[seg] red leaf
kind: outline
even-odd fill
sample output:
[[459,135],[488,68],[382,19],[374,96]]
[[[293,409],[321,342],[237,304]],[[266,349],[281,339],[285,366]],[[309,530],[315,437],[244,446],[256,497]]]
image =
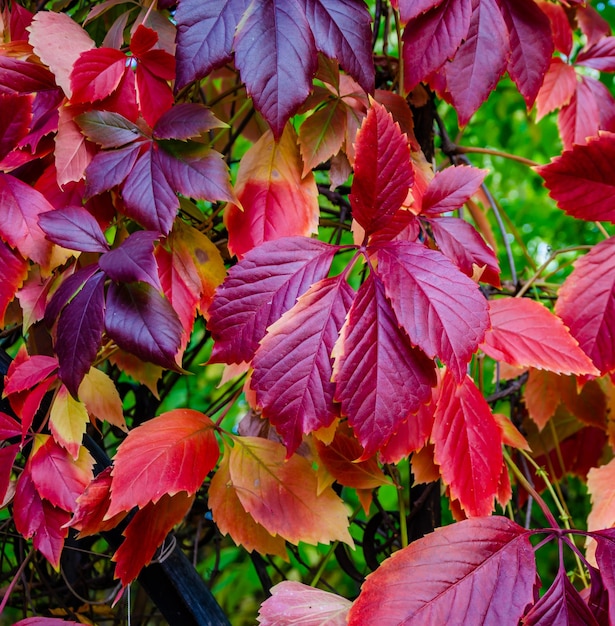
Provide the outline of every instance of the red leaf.
[[130,49],[133,55],[137,58],[141,58],[147,51],[151,50],[158,41],[159,38],[158,33],[150,28],[145,27],[143,24],[139,24],[132,35],[130,45]]
[[79,457],[75,460],[64,448],[59,446],[51,436],[36,451],[29,459],[31,478],[40,497],[49,501],[52,505],[67,511],[74,511],[76,504],[76,499],[82,494],[92,478],[92,468],[94,461],[83,447],[80,448]]
[[552,585],[524,617],[523,624],[529,626],[555,626],[561,624],[574,624],[592,626],[598,626],[598,623],[587,605],[569,580],[565,570],[561,566]]
[[444,255],[413,242],[392,242],[378,245],[378,269],[399,324],[405,329],[412,343],[420,348],[431,358],[437,356],[451,369],[457,380],[461,381],[465,376],[466,366],[489,326],[487,303],[474,282],[459,271]]
[[4,317],[9,305],[22,285],[28,274],[28,264],[20,255],[12,250],[2,241],[0,241],[0,274],[3,278],[0,282],[0,325],[4,325]]
[[458,500],[467,516],[485,516],[492,512],[499,484],[503,460],[502,453],[502,433],[485,399],[470,378],[467,375],[458,387],[453,376],[447,371],[443,379],[434,415],[434,424],[431,438],[435,447],[434,460],[439,465],[443,481],[450,486],[451,497]]
[[439,69],[447,60],[453,58],[460,44],[468,32],[472,13],[472,0],[444,0],[438,3],[428,2],[434,7],[409,21],[403,32],[404,83],[406,92],[410,92],[416,85],[425,80],[435,71]]
[[533,552],[528,531],[504,517],[490,517],[482,519],[471,519],[440,528],[394,554],[368,577],[348,616],[348,626],[363,626],[367,624],[379,624],[383,626],[441,624],[454,623],[460,619],[463,623],[478,624],[517,623],[527,606],[532,603],[536,572]]
[[58,362],[56,358],[43,355],[33,355],[10,370],[9,375],[7,376],[4,388],[4,394],[8,395],[25,390],[30,390],[49,376],[58,368]]
[[615,155],[615,134],[603,132],[598,137],[591,139],[587,145],[577,145],[552,160],[550,164],[536,168],[539,174],[543,177],[550,196],[557,201],[559,207],[570,215],[579,219],[607,221],[615,222],[615,167],[613,159]]
[[495,87],[506,69],[509,50],[509,42],[503,17],[498,7],[497,0],[474,0],[472,16],[468,32],[451,63],[445,66],[447,85],[461,125],[465,125]]
[[304,179],[302,162],[296,136],[292,127],[288,126],[277,142],[270,132],[265,133],[244,155],[239,166],[235,188],[241,207],[232,204],[228,207],[224,217],[229,234],[229,250],[240,258],[254,247],[270,240],[301,235],[309,236],[317,231],[319,213],[318,192],[313,174],[309,172]]
[[182,0],[178,6],[175,17],[177,21],[177,88],[181,88],[191,81],[205,76],[231,59],[234,34],[241,18],[249,4],[249,0],[219,0],[214,3],[205,3],[200,0]]
[[584,6],[582,5],[575,7],[575,17],[582,32],[587,39],[587,46],[592,46],[597,44],[602,38],[611,35],[611,29],[608,21],[604,19],[596,9],[589,5]]
[[9,94],[4,94],[0,93],[0,161],[15,148],[20,140],[25,137],[29,130],[32,116],[32,96]]
[[336,385],[335,399],[341,403],[343,414],[348,416],[348,420],[364,450],[362,459],[367,459],[386,443],[404,421],[431,397],[431,388],[436,382],[434,366],[419,349],[413,348],[403,330],[399,326],[384,292],[384,288],[378,275],[370,274],[359,290],[334,350],[335,362],[333,375]]
[[422,199],[421,210],[423,214],[430,216],[459,209],[478,191],[488,171],[463,165],[453,167],[449,167],[436,173],[434,177],[429,184]]
[[539,8],[533,0],[498,0],[500,7],[508,28],[511,53],[508,62],[508,73],[522,94],[529,110],[535,100],[549,66],[554,47],[549,19]]
[[69,206],[62,209],[58,209],[44,213],[39,218],[39,224],[49,240],[66,248],[86,252],[106,252],[109,248],[104,235],[97,221],[85,208],[78,206]]
[[210,362],[238,363],[251,361],[260,341],[265,334],[266,328],[281,317],[312,284],[326,277],[337,248],[313,239],[294,237],[269,242],[252,250],[237,264],[231,268],[225,281],[217,291],[209,311],[210,317],[208,326],[215,341]]
[[583,351],[579,348],[578,343],[570,334],[563,322],[540,303],[526,298],[505,298],[490,301],[489,305],[492,328],[486,334],[481,349],[493,358],[520,367],[531,367],[549,370],[559,374],[594,375],[600,374]]
[[70,99],[72,94],[70,76],[71,72],[81,53],[94,48],[95,44],[86,31],[65,13],[49,11],[38,11],[34,17],[29,29],[29,41],[38,57],[50,68],[54,75],[56,82]]
[[[21,447],[19,443],[16,443],[0,448],[0,503],[5,504],[11,481],[11,477],[16,457],[19,452]],[[0,412],[0,429],[2,426],[2,418],[11,419]],[[21,432],[18,428],[14,436],[20,436]],[[16,421],[14,425],[18,426]]]
[[96,48],[82,53],[76,63],[70,76],[72,92],[71,103],[89,103],[101,100],[112,94],[117,89],[124,74],[127,70],[127,57],[122,51],[111,48]]
[[536,99],[537,113],[536,121],[538,121],[551,112],[557,109],[568,105],[573,97],[577,88],[577,75],[573,66],[566,63],[559,57],[555,57],[551,60],[551,64]]
[[558,4],[554,4],[545,0],[539,0],[538,4],[540,8],[548,17],[551,23],[551,28],[553,36],[554,44],[556,50],[562,52],[565,56],[570,56],[573,43],[573,32],[565,8]]
[[57,89],[55,84],[53,75],[43,66],[27,61],[6,56],[0,56],[0,93],[7,94],[18,95]]
[[181,341],[182,327],[177,315],[167,300],[162,297],[159,292],[146,283],[111,283],[107,293],[105,315],[105,328],[109,337],[115,341],[119,347],[146,361],[171,369],[178,367],[175,360]]
[[251,380],[251,387],[255,390],[257,402],[263,409],[263,415],[269,419],[281,436],[290,456],[299,447],[303,435],[331,424],[337,415],[333,402],[334,385],[331,381],[332,371],[331,353],[355,293],[347,283],[344,274],[317,282],[298,300],[297,304],[272,325],[268,329],[253,360],[254,371]]
[[592,46],[581,51],[578,55],[575,62],[576,64],[598,70],[604,72],[611,72],[615,71],[615,37],[608,36],[603,38],[598,42]]
[[346,617],[351,604],[349,600],[338,595],[308,586],[299,582],[289,581],[283,581],[270,589],[271,596],[261,604],[258,616],[258,623],[262,626],[293,626],[297,624],[304,626],[346,626]]
[[354,167],[355,171],[350,198],[353,216],[364,229],[368,235],[383,227],[400,207],[406,198],[413,181],[413,172],[410,160],[410,150],[407,137],[402,133],[397,123],[383,106],[374,101],[358,132],[355,144],[356,155]]
[[180,523],[192,505],[195,495],[188,495],[184,492],[180,492],[172,497],[165,493],[156,503],[150,503],[136,513],[123,532],[125,539],[114,555],[112,560],[116,563],[115,577],[120,579],[122,585],[126,586],[136,578],[142,568],[150,563],[157,549],[164,541],[167,535],[176,524]]
[[480,275],[480,281],[488,283],[496,287],[500,287],[500,269],[495,254],[472,225],[462,219],[451,217],[442,217],[429,220],[433,235],[440,251],[448,257],[463,273],[472,278],[478,270]]
[[152,128],[162,115],[172,107],[174,100],[173,93],[167,81],[175,77],[175,58],[163,50],[154,50],[145,54],[137,64],[136,74],[137,99],[142,116]]
[[600,114],[599,105],[587,77],[581,76],[577,81],[575,91],[568,105],[560,110],[558,116],[558,127],[565,150],[570,150],[576,144],[585,144],[588,138],[598,134],[600,126]]
[[87,167],[92,160],[95,150],[94,146],[86,140],[79,127],[74,120],[76,109],[68,106],[64,106],[59,109],[58,131],[55,137],[55,164],[57,172],[57,185],[62,188],[66,183],[80,181],[83,177]]
[[615,303],[613,294],[615,290],[615,256],[614,251],[615,239],[611,238],[597,244],[589,253],[576,261],[574,269],[560,290],[555,312],[570,329],[571,334],[578,341],[581,348],[592,360],[598,369],[603,373],[609,372],[615,368],[615,347],[612,337],[612,329],[615,322]]
[[12,417],[0,411],[0,438],[5,441],[14,437],[20,437],[22,433],[21,428],[18,422]]
[[287,122],[310,93],[312,86],[312,80],[317,68],[317,54],[313,36],[303,8],[296,0],[264,0],[249,4],[237,28],[235,35],[235,63],[245,83],[248,94],[253,98],[255,106],[269,124],[276,138],[280,138]]
[[123,511],[128,511],[135,506],[143,507],[150,502],[156,503],[165,495],[172,496],[183,490],[193,495],[216,464],[219,456],[219,449],[214,433],[214,425],[206,415],[190,409],[175,409],[152,419],[131,431],[119,447],[114,462],[111,491],[111,503],[106,515],[107,519]]
[[9,245],[18,250],[25,259],[30,259],[45,267],[49,262],[51,251],[51,244],[46,238],[38,223],[38,216],[54,209],[41,193],[25,183],[10,175],[0,172],[0,196],[2,200],[2,210],[0,214],[0,235]]

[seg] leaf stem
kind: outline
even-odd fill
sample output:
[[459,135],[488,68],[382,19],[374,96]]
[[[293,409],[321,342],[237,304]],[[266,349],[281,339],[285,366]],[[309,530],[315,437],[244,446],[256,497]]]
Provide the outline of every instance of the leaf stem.
[[499,157],[514,161],[528,166],[529,167],[534,167],[539,166],[539,163],[529,159],[514,154],[501,151],[494,149],[469,146],[456,146],[455,150],[456,154],[465,154],[472,153],[488,155]]

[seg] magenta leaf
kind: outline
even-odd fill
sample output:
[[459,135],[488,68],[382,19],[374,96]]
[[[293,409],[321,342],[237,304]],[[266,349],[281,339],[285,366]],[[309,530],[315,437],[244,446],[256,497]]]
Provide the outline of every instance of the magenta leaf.
[[503,15],[508,29],[511,51],[507,67],[509,74],[524,98],[527,106],[531,107],[535,100],[549,66],[554,47],[549,19],[533,0],[498,0]]
[[407,93],[442,66],[449,59],[453,58],[460,44],[467,34],[469,29],[472,12],[472,0],[445,0],[434,7],[410,20],[406,26],[403,34],[404,82]]
[[453,217],[441,217],[429,220],[433,235],[440,251],[444,254],[465,274],[471,278],[474,274],[475,266],[479,269],[484,268],[479,279],[496,287],[500,287],[500,269],[495,254],[472,225],[462,219]]
[[133,354],[141,359],[169,369],[177,369],[175,358],[181,342],[182,327],[177,315],[167,300],[162,297],[156,290],[146,283],[117,284],[112,282],[107,293],[105,317],[105,328],[108,336],[116,342],[119,347]]
[[32,115],[32,96],[9,94],[2,94],[0,90],[0,161],[16,147],[18,143],[28,132],[30,126]]
[[212,129],[225,127],[226,124],[217,119],[210,110],[202,105],[195,103],[181,103],[174,106],[160,117],[153,130],[154,137],[158,139],[176,139],[183,140],[198,136]]
[[176,13],[177,26],[177,89],[181,88],[191,81],[205,76],[231,59],[235,31],[243,14],[250,3],[250,0],[211,0],[207,3],[200,0],[180,0]]
[[560,567],[557,575],[552,585],[540,599],[524,617],[523,624],[529,626],[555,626],[562,624],[592,626],[599,626],[594,616],[570,581],[564,568]]
[[400,207],[406,198],[413,181],[413,172],[410,160],[410,150],[407,137],[383,106],[374,102],[362,124],[357,136],[355,147],[356,152],[355,171],[350,198],[353,216],[369,235],[383,227]]
[[377,275],[370,274],[359,290],[334,350],[335,361],[333,376],[336,386],[335,400],[341,402],[343,414],[348,416],[348,420],[364,450],[363,458],[368,458],[387,442],[405,420],[431,398],[431,387],[436,384],[434,363],[419,350],[412,347],[407,336],[400,327],[385,295],[383,284]]
[[123,196],[126,215],[134,219],[148,230],[156,231],[162,234],[169,234],[179,206],[179,200],[166,178],[164,166],[159,155],[159,147],[152,143],[148,150],[139,157],[132,170],[128,175],[123,186]]
[[162,290],[156,262],[153,252],[155,243],[160,237],[158,233],[150,231],[137,231],[132,234],[115,249],[108,252],[100,257],[99,266],[111,279],[117,282],[130,282],[143,281],[160,291]]
[[[9,490],[13,468],[17,455],[20,451],[20,443],[16,443],[0,448],[0,502],[4,503],[7,492]],[[15,436],[20,436],[22,432],[18,431]],[[4,415],[0,413],[0,417]]]
[[90,111],[75,117],[75,120],[81,129],[83,133],[89,140],[98,144],[103,148],[117,148],[133,142],[138,139],[144,136],[142,132],[137,125],[118,113],[109,111]]
[[251,380],[251,386],[256,392],[257,401],[263,412],[281,435],[289,456],[299,447],[303,435],[331,424],[337,415],[333,401],[335,387],[331,381],[332,371],[331,353],[354,296],[354,290],[347,284],[344,275],[318,281],[298,300],[297,304],[269,328],[253,360],[254,371]]
[[419,626],[429,624],[516,624],[522,616],[527,606],[533,602],[536,570],[532,545],[529,540],[530,532],[503,516],[471,519],[440,528],[395,553],[367,578],[357,599],[351,608],[348,618],[348,626],[363,626],[367,624]]
[[76,397],[81,382],[93,363],[101,343],[104,324],[104,283],[105,277],[102,272],[98,272],[86,281],[81,289],[63,310],[58,321],[55,348],[60,366],[59,371],[59,376],[71,394]]
[[[591,537],[597,541],[595,556],[600,572],[601,581],[606,589],[609,598],[608,607],[610,622],[615,621],[615,532],[613,529],[591,532]],[[592,581],[592,591],[594,586]]]
[[576,59],[576,64],[605,72],[611,72],[615,71],[615,37],[608,36],[603,38],[589,49],[583,50],[579,53]]
[[0,94],[24,94],[52,90],[56,88],[55,80],[53,74],[46,68],[40,65],[8,56],[0,55]]
[[29,358],[11,369],[3,390],[4,394],[10,394],[30,390],[49,376],[58,368],[58,362],[56,358],[43,355],[33,355]]
[[392,0],[392,6],[398,5],[401,19],[404,23],[419,16],[421,14],[433,8],[442,3],[443,0]]
[[45,311],[45,321],[47,325],[51,326],[66,305],[83,286],[92,275],[98,271],[98,267],[95,263],[80,269],[73,274],[65,278],[53,295]]
[[459,209],[478,191],[488,171],[464,165],[454,166],[437,172],[429,184],[422,199],[422,213],[430,216]]
[[109,248],[104,235],[97,221],[85,208],[77,206],[70,206],[65,208],[43,213],[39,218],[39,224],[49,240],[66,248],[86,252],[106,252]]
[[299,237],[290,237],[267,242],[248,252],[240,262],[231,268],[223,284],[218,288],[210,309],[208,327],[215,342],[210,362],[238,363],[251,361],[267,328],[293,307],[298,297],[313,284],[326,277],[337,248],[314,239]]
[[138,158],[141,148],[140,143],[126,146],[117,150],[103,151],[97,153],[88,166],[85,173],[86,181],[86,199],[93,197],[111,189],[116,186],[122,183],[131,172]]
[[5,441],[14,437],[21,437],[22,431],[20,424],[12,417],[0,411],[0,438]]
[[412,343],[420,348],[431,358],[438,356],[452,371],[459,382],[465,377],[466,365],[484,337],[485,331],[490,327],[487,302],[474,282],[456,269],[454,265],[441,253],[414,242],[390,242],[376,246],[378,257],[378,273],[381,277],[399,324],[406,330]]

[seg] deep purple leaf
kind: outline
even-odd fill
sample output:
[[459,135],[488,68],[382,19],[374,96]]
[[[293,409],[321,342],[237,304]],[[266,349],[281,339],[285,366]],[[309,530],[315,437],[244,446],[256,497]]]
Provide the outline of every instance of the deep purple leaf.
[[374,65],[372,57],[371,41],[372,37],[371,28],[371,17],[365,3],[354,0],[306,0],[306,15],[312,31],[317,49],[328,57],[337,60],[342,68],[356,80],[367,93],[373,91],[374,83]]
[[0,93],[0,161],[15,148],[20,140],[27,134],[30,127],[32,115],[32,97],[27,95],[7,94]]
[[98,272],[87,280],[83,287],[63,310],[58,321],[55,348],[59,363],[59,376],[71,394],[76,397],[79,386],[84,376],[89,370],[95,358],[101,343],[104,324],[104,285],[105,277],[102,272]]
[[177,369],[175,358],[181,342],[182,327],[177,315],[167,300],[162,297],[156,290],[146,283],[118,284],[112,282],[109,287],[106,302],[105,325],[108,336],[116,342],[119,347],[133,354],[141,359],[169,369]]
[[53,295],[45,310],[45,323],[50,327],[57,318],[64,307],[83,286],[87,280],[95,274],[99,269],[97,264],[92,264],[78,270],[73,274],[65,278]]
[[238,363],[251,361],[260,341],[265,334],[266,328],[279,319],[312,284],[326,277],[337,248],[316,240],[303,237],[291,237],[267,242],[248,252],[240,262],[231,268],[223,284],[218,288],[210,309],[208,327],[215,342],[210,362]]
[[154,137],[158,139],[175,139],[184,140],[201,135],[209,130],[216,128],[221,128],[227,126],[225,123],[217,119],[209,109],[197,103],[181,103],[174,106],[162,115],[157,122],[153,130]]
[[437,356],[450,368],[459,382],[465,377],[467,364],[481,342],[490,324],[489,320],[487,302],[474,282],[462,273],[441,253],[414,242],[391,242],[378,245],[378,272],[384,282],[386,293],[390,299],[398,321],[408,334],[413,344],[419,347],[431,358]]
[[342,413],[348,416],[348,420],[364,450],[363,458],[368,458],[387,442],[405,420],[431,397],[431,387],[436,384],[435,365],[420,350],[413,348],[405,332],[400,328],[384,292],[384,287],[378,276],[371,274],[359,289],[335,349],[334,379],[336,384],[335,399],[342,403]]
[[405,23],[423,13],[442,3],[443,0],[393,0],[392,3],[393,7],[397,3],[400,13],[401,20]]
[[125,181],[122,193],[125,204],[125,213],[149,230],[156,231],[164,235],[169,234],[179,206],[179,200],[166,178],[163,164],[160,159],[158,146],[152,144],[148,150],[140,156]]
[[248,93],[253,99],[256,108],[270,125],[276,138],[280,138],[286,123],[308,96],[312,87],[312,80],[317,68],[317,57],[314,39],[307,20],[302,0],[262,0],[250,3],[237,29],[235,40],[235,62],[245,83]]
[[217,151],[207,150],[204,154],[195,157],[178,155],[171,155],[161,148],[157,155],[160,165],[169,183],[174,190],[187,197],[212,201],[222,201],[229,202],[236,201],[230,182],[228,167],[222,156]]
[[190,82],[205,76],[231,59],[234,35],[239,22],[251,0],[210,0],[206,2],[199,0],[180,0],[175,16],[177,23],[177,75],[176,88],[180,89]]
[[117,150],[103,151],[95,155],[85,171],[86,185],[85,197],[87,199],[102,193],[122,183],[132,170],[142,147],[138,144],[133,144]]
[[417,85],[435,71],[439,69],[447,60],[453,57],[463,39],[468,34],[472,12],[472,0],[445,0],[436,7],[418,16],[407,24],[403,34],[404,82],[406,91],[410,91]]
[[71,206],[42,214],[39,218],[39,224],[49,240],[66,248],[86,252],[106,252],[109,248],[104,235],[97,221],[85,208],[77,206]]
[[523,622],[524,626],[557,626],[561,625],[572,626],[598,626],[596,619],[570,581],[564,568],[560,567],[556,578],[551,586],[540,599],[524,617]]
[[355,293],[342,274],[335,277],[322,280],[315,284],[298,300],[297,304],[269,328],[254,358],[251,385],[256,392],[257,403],[263,408],[263,416],[267,417],[282,437],[289,456],[299,447],[303,435],[331,424],[337,415],[333,400],[335,387],[331,381],[332,371],[331,353]]
[[113,280],[119,282],[132,282],[141,281],[149,284],[158,290],[162,292],[157,266],[153,252],[155,241],[160,238],[158,233],[150,231],[137,231],[129,236],[121,245],[101,256],[99,260],[99,267]]
[[117,148],[133,142],[144,136],[142,132],[137,125],[118,113],[107,111],[98,111],[94,110],[82,114],[75,117],[75,121],[79,126],[84,134],[89,140],[98,144],[103,148]]

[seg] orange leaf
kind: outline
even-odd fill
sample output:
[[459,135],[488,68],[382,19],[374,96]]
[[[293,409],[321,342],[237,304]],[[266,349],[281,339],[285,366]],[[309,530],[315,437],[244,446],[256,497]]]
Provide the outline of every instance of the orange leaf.
[[207,416],[197,411],[188,409],[175,409],[151,420],[131,431],[119,447],[114,462],[111,491],[111,503],[105,518],[109,519],[120,512],[129,510],[136,506],[142,507],[151,502],[155,503],[165,494],[172,496],[183,490],[193,495],[216,464],[219,456],[219,449],[214,433],[214,425]]
[[288,124],[279,142],[275,141],[271,132],[265,133],[246,153],[240,162],[235,189],[243,210],[238,205],[229,205],[224,218],[229,234],[229,251],[239,257],[264,242],[287,236],[309,236],[317,231],[319,214],[318,193],[314,177],[311,171],[306,177],[302,176],[303,166],[295,132]]
[[541,431],[544,428],[550,418],[554,415],[557,408],[561,401],[560,387],[559,389],[561,376],[551,372],[531,368],[529,374],[528,381],[525,388],[524,400],[530,416]]
[[524,436],[519,431],[508,417],[504,415],[495,413],[494,417],[500,428],[502,435],[503,444],[522,450],[531,451],[528,443]]

